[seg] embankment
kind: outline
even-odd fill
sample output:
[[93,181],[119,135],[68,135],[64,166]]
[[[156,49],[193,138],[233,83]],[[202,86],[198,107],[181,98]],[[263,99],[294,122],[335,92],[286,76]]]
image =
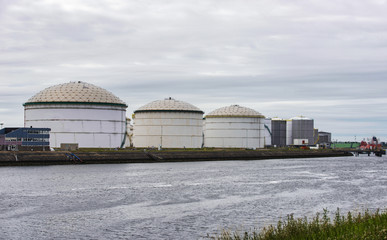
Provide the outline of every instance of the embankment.
[[192,151],[172,151],[165,150],[161,151],[121,151],[89,152],[74,152],[56,151],[50,152],[46,151],[36,152],[25,152],[21,151],[9,152],[0,152],[0,166],[19,166],[42,165],[80,164],[99,164],[122,163],[143,163],[166,162],[202,161],[248,160],[278,159],[291,158],[310,158],[329,157],[352,156],[352,154],[346,151],[330,150],[294,150],[290,151],[268,150],[242,150],[202,151],[198,150]]

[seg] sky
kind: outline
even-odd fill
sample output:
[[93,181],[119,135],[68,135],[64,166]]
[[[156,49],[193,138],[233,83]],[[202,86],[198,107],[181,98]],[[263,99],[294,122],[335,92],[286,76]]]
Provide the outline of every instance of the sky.
[[387,141],[387,0],[338,0],[334,1],[308,0],[243,0],[237,1],[221,0],[78,0],[0,0],[0,122],[5,127],[23,126],[24,116],[23,103],[40,91],[51,86],[72,81],[84,81],[106,89],[127,103],[127,116],[131,117],[133,111],[152,101],[170,97],[193,104],[203,110],[206,114],[218,108],[235,104],[254,109],[268,117],[289,118],[302,115],[314,119],[315,128],[332,133],[332,140],[351,141],[377,136],[382,141]]

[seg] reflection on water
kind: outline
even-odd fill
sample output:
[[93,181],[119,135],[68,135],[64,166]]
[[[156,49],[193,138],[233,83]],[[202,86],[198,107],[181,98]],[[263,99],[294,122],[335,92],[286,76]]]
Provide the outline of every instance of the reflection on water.
[[334,212],[338,206],[342,211],[381,208],[387,208],[387,163],[386,158],[367,157],[359,157],[249,161],[203,162],[138,164],[84,165],[29,167],[0,167],[0,238],[9,239],[50,239],[54,238],[73,239],[199,239],[219,231],[224,228],[239,229],[250,229],[273,223],[291,213],[297,216],[311,216],[325,207]]

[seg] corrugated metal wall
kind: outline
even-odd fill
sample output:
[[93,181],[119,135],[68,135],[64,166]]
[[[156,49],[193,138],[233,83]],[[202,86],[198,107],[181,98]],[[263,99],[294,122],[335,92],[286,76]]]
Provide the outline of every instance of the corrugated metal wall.
[[274,146],[281,147],[286,146],[286,120],[272,120],[272,145]]

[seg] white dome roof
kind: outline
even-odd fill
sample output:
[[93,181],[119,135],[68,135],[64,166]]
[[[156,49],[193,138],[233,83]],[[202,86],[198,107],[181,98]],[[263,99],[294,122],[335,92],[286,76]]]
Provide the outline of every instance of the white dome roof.
[[173,111],[194,112],[198,112],[203,114],[204,112],[191,104],[171,98],[167,98],[163,100],[159,100],[151,102],[141,107],[134,112],[136,113],[140,112],[159,111]]
[[264,118],[264,116],[260,113],[252,109],[244,107],[237,105],[230,105],[232,106],[223,107],[215,110],[206,115],[206,118],[226,117],[239,117]]
[[77,82],[71,82],[52,86],[45,89],[41,91],[29,99],[25,104],[26,105],[45,103],[91,103],[102,104],[127,106],[123,101],[110,92],[104,89],[88,83],[79,81]]

